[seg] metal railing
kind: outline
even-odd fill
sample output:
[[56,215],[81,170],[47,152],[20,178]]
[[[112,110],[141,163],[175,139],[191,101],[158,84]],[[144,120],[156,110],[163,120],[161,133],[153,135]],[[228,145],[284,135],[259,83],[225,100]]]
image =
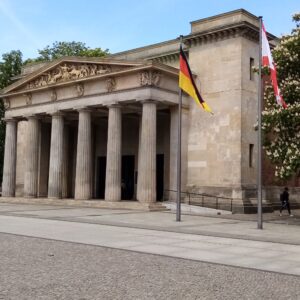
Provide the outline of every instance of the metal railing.
[[[212,195],[204,193],[186,192],[181,192],[181,201],[187,204],[218,209],[222,209],[226,210],[233,211],[233,203],[234,199],[229,197],[220,196]],[[164,190],[164,194],[163,201],[166,201],[172,199],[176,199],[177,191],[175,190]]]

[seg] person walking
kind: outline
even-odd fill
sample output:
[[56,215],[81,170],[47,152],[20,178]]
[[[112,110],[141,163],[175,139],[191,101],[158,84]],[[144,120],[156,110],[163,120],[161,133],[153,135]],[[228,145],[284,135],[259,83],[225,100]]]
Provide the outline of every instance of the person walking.
[[280,210],[280,216],[282,216],[282,210],[287,209],[290,217],[294,217],[293,216],[291,213],[289,201],[289,196],[288,187],[285,187],[283,192],[284,193],[280,194],[281,205]]

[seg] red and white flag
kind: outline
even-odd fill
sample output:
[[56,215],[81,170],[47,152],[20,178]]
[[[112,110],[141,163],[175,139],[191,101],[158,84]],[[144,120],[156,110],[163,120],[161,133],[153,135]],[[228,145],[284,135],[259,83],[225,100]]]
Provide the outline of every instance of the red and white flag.
[[270,74],[273,87],[276,98],[277,103],[281,106],[285,108],[287,107],[287,105],[283,99],[280,90],[278,86],[276,69],[272,56],[265,28],[263,24],[262,25],[262,65],[263,67],[268,66],[270,69]]

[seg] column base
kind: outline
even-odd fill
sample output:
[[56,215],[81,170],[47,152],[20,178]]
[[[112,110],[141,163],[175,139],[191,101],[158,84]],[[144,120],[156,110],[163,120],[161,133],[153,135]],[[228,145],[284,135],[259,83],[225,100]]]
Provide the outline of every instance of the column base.
[[118,202],[123,201],[121,199],[117,200],[113,199],[103,199],[107,202]]
[[138,199],[138,202],[142,204],[146,204],[145,205],[147,204],[151,205],[149,204],[154,204],[158,202],[155,200],[149,200],[151,201],[147,200],[144,200]]
[[105,201],[117,202],[121,201],[121,191],[117,189],[113,188],[106,190],[105,195]]
[[93,198],[89,197],[77,197],[75,196],[74,200],[90,200]]
[[63,198],[61,197],[59,197],[49,196],[46,198],[51,199],[53,199],[58,200]]
[[26,204],[49,205],[65,206],[76,207],[104,208],[109,209],[125,209],[129,210],[150,211],[163,211],[168,210],[163,204],[159,202],[155,203],[141,203],[137,201],[111,201],[95,200],[60,199],[36,198],[16,197],[0,197],[0,203],[13,203]]
[[14,195],[7,195],[3,194],[0,196],[8,198],[13,198],[16,196]]

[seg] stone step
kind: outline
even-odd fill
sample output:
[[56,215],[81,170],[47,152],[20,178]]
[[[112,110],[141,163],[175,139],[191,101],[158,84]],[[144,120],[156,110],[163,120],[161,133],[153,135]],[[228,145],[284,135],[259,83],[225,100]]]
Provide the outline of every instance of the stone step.
[[143,203],[136,201],[128,201],[124,200],[120,201],[115,201],[93,200],[86,200],[64,199],[59,199],[37,198],[13,197],[0,197],[0,203],[11,203],[28,204],[51,205],[81,207],[106,208],[111,209],[119,209],[149,211],[163,211],[167,209],[162,202],[148,203]]

